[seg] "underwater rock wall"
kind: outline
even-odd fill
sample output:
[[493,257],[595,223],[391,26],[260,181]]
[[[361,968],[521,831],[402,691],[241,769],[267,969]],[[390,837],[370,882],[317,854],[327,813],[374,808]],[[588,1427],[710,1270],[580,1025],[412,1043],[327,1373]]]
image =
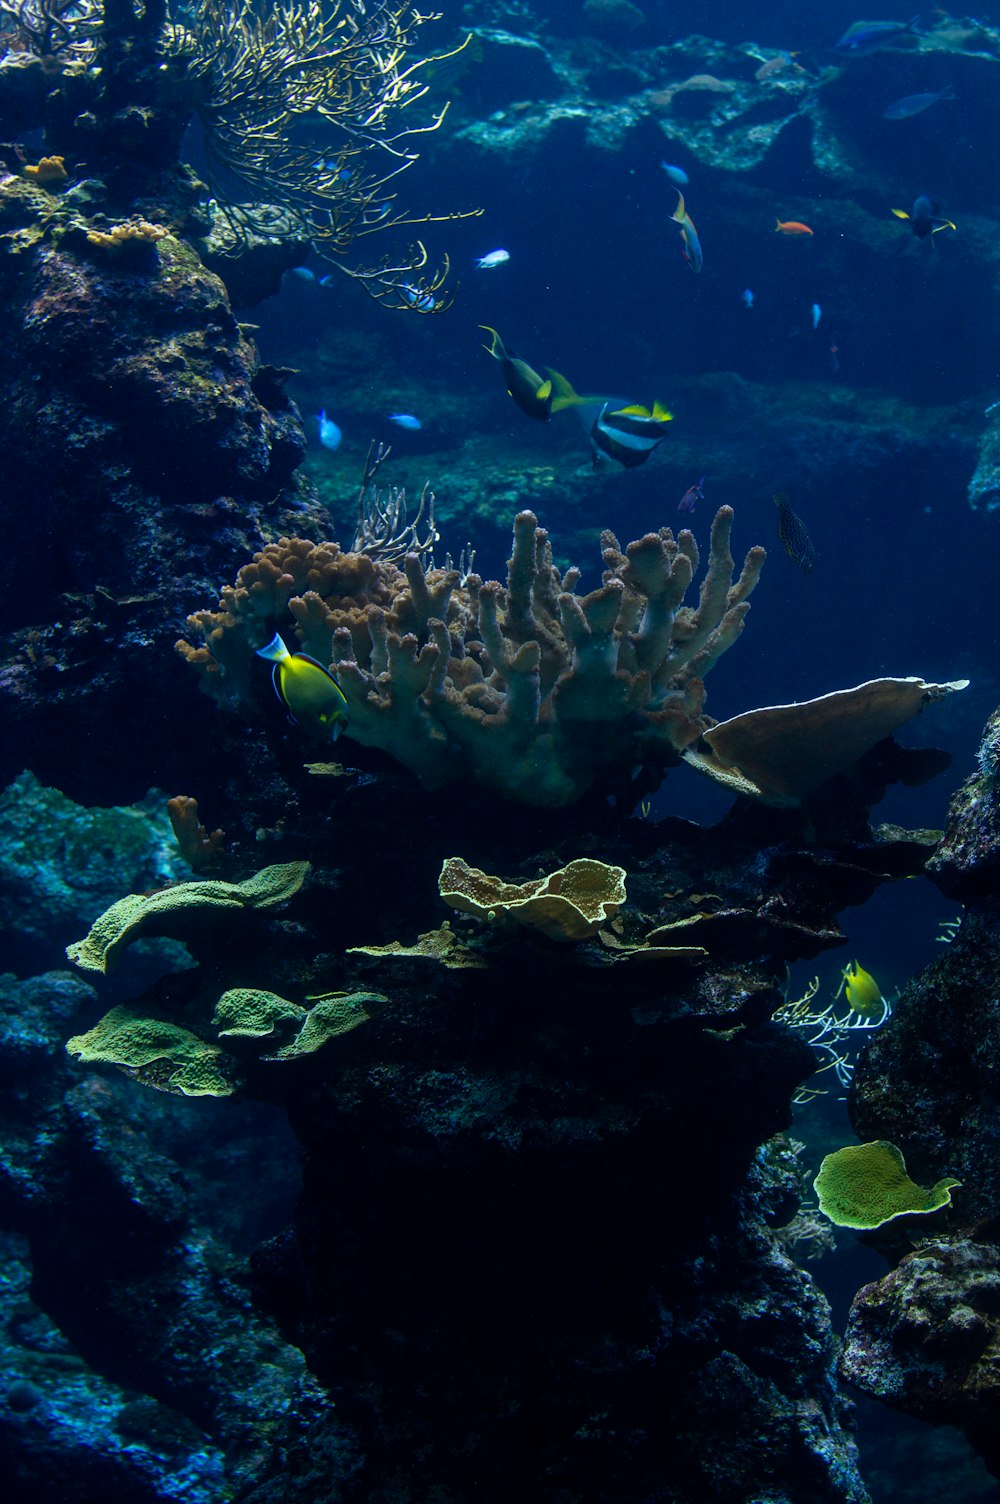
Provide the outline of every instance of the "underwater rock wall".
[[998,1039],[1000,1035],[1000,919],[996,878],[1000,853],[1000,786],[997,778],[1000,713],[986,727],[978,769],[955,795],[944,840],[928,869],[945,893],[962,904],[961,923],[939,959],[905,987],[889,1022],[875,1037],[859,1065],[851,1100],[852,1121],[862,1139],[888,1138],[902,1149],[911,1172],[928,1183],[941,1173],[960,1180],[951,1211],[932,1232],[885,1230],[874,1239],[892,1265],[889,1273],[856,1295],[841,1360],[844,1374],[860,1388],[922,1420],[961,1427],[994,1474],[1000,1475],[998,1395],[994,1359],[999,1336],[1000,1168],[997,1161]]

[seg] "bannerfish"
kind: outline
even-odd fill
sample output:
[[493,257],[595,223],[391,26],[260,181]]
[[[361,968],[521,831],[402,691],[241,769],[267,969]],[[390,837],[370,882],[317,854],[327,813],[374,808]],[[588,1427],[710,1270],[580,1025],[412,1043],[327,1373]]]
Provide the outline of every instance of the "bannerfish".
[[748,288],[741,293],[741,300],[745,308],[752,309],[754,305],[754,293]]
[[782,222],[779,217],[776,221],[775,231],[784,235],[793,237],[800,236],[813,236],[814,232],[811,228],[802,222],[796,221],[790,221]]
[[548,421],[551,413],[554,393],[552,376],[542,377],[525,361],[506,348],[498,332],[488,326],[478,326],[491,335],[491,342],[483,348],[501,363],[508,393],[519,407],[527,416],[543,421]]
[[672,183],[679,187],[686,186],[689,182],[689,177],[686,171],[681,167],[661,161],[660,166]]
[[955,223],[940,216],[938,203],[932,200],[926,195],[922,194],[917,197],[909,213],[899,209],[891,209],[892,214],[899,219],[909,221],[913,232],[919,239],[924,239],[944,229],[956,230]]
[[924,111],[940,101],[954,100],[956,96],[951,85],[946,85],[943,89],[937,92],[920,93],[904,97],[891,104],[883,113],[883,118],[892,121],[907,119]]
[[687,213],[682,193],[678,189],[678,204],[671,217],[680,227],[684,258],[691,270],[696,273],[701,271],[703,264],[703,255],[701,245],[694,224]]
[[317,416],[319,441],[325,447],[331,450],[339,449],[342,439],[342,432],[339,426],[321,410]]
[[878,1017],[888,1012],[888,1006],[874,977],[855,960],[844,969],[843,982],[846,1000],[850,1008],[866,1019]]
[[814,303],[811,308],[812,326],[814,331],[818,328],[822,318],[822,311],[821,307],[818,303]]
[[817,560],[817,556],[814,546],[802,521],[791,508],[787,494],[778,492],[773,498],[779,514],[778,523],[779,538],[789,559],[806,573],[811,573]]
[[413,431],[419,431],[422,427],[421,420],[412,414],[402,413],[395,413],[387,415],[387,420],[394,423],[401,428]]
[[921,18],[918,14],[906,23],[891,21],[859,21],[851,25],[835,45],[834,50],[844,55],[859,56],[876,51],[907,35],[920,35],[916,28]]
[[706,475],[702,475],[698,482],[689,487],[681,499],[677,509],[678,513],[694,513],[698,502],[705,501],[703,487]]
[[300,652],[290,653],[279,635],[275,634],[267,645],[256,650],[257,655],[273,663],[272,680],[276,693],[288,711],[291,722],[316,739],[337,739],[346,726],[349,716],[348,704],[333,674],[310,656]]
[[478,269],[493,269],[509,261],[511,256],[505,249],[499,248],[476,259],[475,264]]
[[605,403],[596,416],[591,431],[591,438],[596,450],[601,451],[628,468],[633,468],[643,463],[666,436],[673,415],[660,404],[655,401],[651,409],[634,404],[612,411],[610,403]]

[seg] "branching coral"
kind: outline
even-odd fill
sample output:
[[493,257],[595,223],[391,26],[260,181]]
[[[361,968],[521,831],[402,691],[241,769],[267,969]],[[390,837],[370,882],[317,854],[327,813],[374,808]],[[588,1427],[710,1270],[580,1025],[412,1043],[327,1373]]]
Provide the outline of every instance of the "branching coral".
[[600,781],[625,778],[641,763],[663,768],[706,729],[704,675],[739,636],[763,562],[763,548],[751,549],[735,582],[730,540],[733,512],[725,506],[713,521],[709,560],[696,606],[682,604],[700,561],[693,534],[662,529],[622,548],[611,532],[603,534],[603,585],[586,595],[577,595],[578,569],[559,575],[546,534],[530,511],[517,516],[506,586],[446,569],[425,571],[415,554],[398,566],[306,540],[285,539],[262,550],[223,594],[219,610],[191,616],[187,628],[201,643],[180,642],[177,649],[202,673],[204,689],[235,710],[256,714],[253,652],[292,619],[304,651],[334,668],[351,710],[347,734],[390,753],[433,788],[464,779],[526,803],[554,807],[570,804]]
[[396,205],[395,179],[418,159],[414,143],[440,126],[447,106],[418,121],[411,110],[428,92],[420,70],[438,58],[408,59],[427,16],[396,0],[114,0],[0,0],[6,59],[19,71],[22,58],[44,75],[35,94],[37,115],[44,114],[67,158],[120,167],[124,155],[130,171],[169,165],[192,118],[200,122],[214,215],[213,247],[222,255],[235,255],[254,237],[309,244],[388,307],[432,314],[447,306],[447,258],[434,270],[420,242],[360,266],[345,260],[362,238],[389,230],[456,216],[409,213]]

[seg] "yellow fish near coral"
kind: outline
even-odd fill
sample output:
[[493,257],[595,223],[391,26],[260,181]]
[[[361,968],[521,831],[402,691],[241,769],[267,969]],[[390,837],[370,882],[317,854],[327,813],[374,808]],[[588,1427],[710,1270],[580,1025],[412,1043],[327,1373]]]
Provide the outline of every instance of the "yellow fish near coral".
[[843,976],[846,1001],[851,1009],[865,1019],[875,1018],[887,1010],[888,1006],[874,977],[855,961],[845,967]]
[[267,645],[256,650],[257,655],[273,663],[272,679],[276,693],[288,710],[291,721],[316,739],[330,738],[335,741],[345,728],[349,717],[348,704],[334,676],[318,662],[304,653],[290,653],[279,635],[275,634]]

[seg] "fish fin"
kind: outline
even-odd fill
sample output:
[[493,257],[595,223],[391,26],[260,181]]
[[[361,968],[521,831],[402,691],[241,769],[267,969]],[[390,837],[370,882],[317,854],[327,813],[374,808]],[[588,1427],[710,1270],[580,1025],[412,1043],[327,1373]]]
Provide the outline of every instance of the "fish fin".
[[541,383],[534,393],[535,399],[544,402],[548,400],[552,394],[553,390],[553,384],[550,379]]
[[672,220],[680,224],[685,222],[687,215],[683,196],[678,188],[678,203],[674,211],[671,216]]
[[569,381],[557,371],[552,368],[545,367],[553,397],[551,412],[555,413],[577,405],[587,399],[581,399]]
[[934,223],[932,229],[931,233],[935,235],[939,230],[950,229],[957,232],[957,226],[951,221],[942,219]]
[[280,674],[278,664],[275,664],[272,673],[272,682],[275,693],[283,705],[286,704],[280,685]]
[[780,232],[782,228],[782,223],[778,217],[776,217],[775,231]]
[[477,326],[492,336],[490,344],[482,346],[486,351],[496,358],[502,360],[508,358],[508,353],[498,332],[489,326]]
[[271,640],[265,645],[255,650],[257,655],[277,665],[291,656],[279,634],[275,633]]
[[909,220],[911,217],[909,212],[894,208],[890,212],[896,217],[902,220]]
[[[661,422],[668,422],[673,420],[673,414],[657,401],[654,401],[651,415],[654,420]],[[702,481],[705,479],[703,475]]]
[[653,417],[653,413],[647,408],[639,404],[630,404],[615,410],[610,416],[631,416],[647,418]]

